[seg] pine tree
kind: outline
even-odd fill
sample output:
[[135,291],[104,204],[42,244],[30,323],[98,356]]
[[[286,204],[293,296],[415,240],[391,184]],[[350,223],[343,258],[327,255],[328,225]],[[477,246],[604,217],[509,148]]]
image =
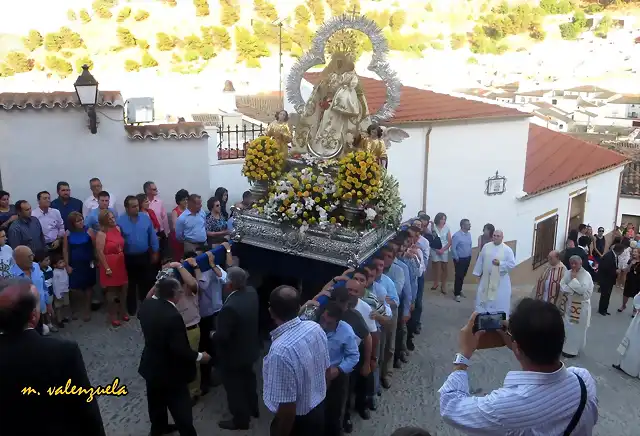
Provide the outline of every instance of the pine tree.
[[265,43],[254,36],[246,28],[240,27],[235,27],[235,38],[237,57],[237,62],[245,62],[246,65],[252,67],[259,66],[259,58],[262,57],[269,56],[270,52]]
[[15,74],[28,72],[32,70],[34,66],[34,60],[27,57],[24,53],[12,51],[7,54],[5,61],[5,65],[16,73]]
[[313,16],[315,24],[319,25],[323,23],[325,19],[325,8],[322,0],[307,0],[307,5]]
[[42,36],[39,32],[35,30],[31,30],[27,37],[23,38],[23,44],[28,50],[32,52],[43,45],[44,40]]
[[295,16],[296,22],[301,24],[305,24],[305,25],[309,23],[311,19],[311,15],[308,9],[308,8],[303,5],[298,5],[295,9]]
[[254,0],[254,9],[257,14],[259,18],[265,19],[269,21],[274,21],[278,19],[278,14],[276,9],[274,5],[267,0]]
[[136,39],[132,33],[127,29],[123,27],[118,27],[116,30],[118,40],[121,47],[127,48],[136,46]]
[[171,51],[177,45],[174,39],[165,33],[159,32],[156,36],[156,46],[158,50],[163,51]]
[[142,67],[145,68],[150,68],[158,66],[158,62],[152,57],[148,51],[143,52],[142,61]]

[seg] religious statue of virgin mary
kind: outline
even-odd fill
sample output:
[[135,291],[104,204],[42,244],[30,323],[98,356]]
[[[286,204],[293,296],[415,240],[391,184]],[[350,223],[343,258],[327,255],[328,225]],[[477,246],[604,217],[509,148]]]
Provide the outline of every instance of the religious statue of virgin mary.
[[[365,130],[370,124],[368,105],[355,70],[355,47],[350,43],[339,42],[332,45],[331,60],[320,74],[320,80],[314,88],[301,113],[294,140],[294,151],[305,153],[308,149],[312,154],[322,158],[332,158],[338,156],[351,147],[361,131]],[[335,34],[334,38],[341,35]]]

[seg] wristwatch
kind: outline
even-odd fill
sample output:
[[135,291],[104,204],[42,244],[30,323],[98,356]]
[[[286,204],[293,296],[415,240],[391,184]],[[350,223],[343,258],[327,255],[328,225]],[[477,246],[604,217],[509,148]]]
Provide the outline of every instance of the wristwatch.
[[465,357],[465,356],[460,353],[457,353],[453,362],[454,365],[464,365],[468,367],[471,365],[471,361]]

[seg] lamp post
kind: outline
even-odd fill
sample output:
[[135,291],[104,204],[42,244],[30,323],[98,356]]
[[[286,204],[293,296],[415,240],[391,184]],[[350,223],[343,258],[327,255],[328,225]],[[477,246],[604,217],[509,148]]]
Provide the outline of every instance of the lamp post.
[[98,82],[89,71],[89,67],[86,64],[82,66],[83,71],[77,79],[74,85],[76,93],[81,105],[85,108],[89,118],[89,128],[92,134],[97,134],[97,117],[95,109],[98,97]]
[[279,30],[279,93],[282,98],[283,92],[282,87],[283,81],[282,77],[283,65],[282,56],[283,58],[283,43],[282,36],[283,26],[283,22],[286,17],[284,18],[279,18],[271,24],[275,26],[278,26]]

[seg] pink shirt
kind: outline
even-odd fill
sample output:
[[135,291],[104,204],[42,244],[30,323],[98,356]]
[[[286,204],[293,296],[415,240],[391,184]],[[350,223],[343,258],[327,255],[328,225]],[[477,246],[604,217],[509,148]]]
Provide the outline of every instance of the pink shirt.
[[37,208],[32,211],[32,216],[38,219],[41,225],[45,241],[47,244],[51,243],[57,239],[63,237],[65,232],[64,225],[60,212],[56,209],[48,208],[46,212],[39,208]]
[[160,226],[160,231],[164,231],[165,233],[169,233],[169,226],[167,213],[162,200],[156,197],[152,200],[150,200],[150,204],[149,209],[153,210],[159,222]]

